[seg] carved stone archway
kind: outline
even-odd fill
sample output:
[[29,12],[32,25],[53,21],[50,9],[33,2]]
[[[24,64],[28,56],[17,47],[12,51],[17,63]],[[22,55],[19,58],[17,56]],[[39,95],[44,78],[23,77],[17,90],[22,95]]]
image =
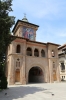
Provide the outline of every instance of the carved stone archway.
[[43,83],[44,81],[44,74],[41,68],[37,66],[33,66],[29,71],[28,78],[28,83]]

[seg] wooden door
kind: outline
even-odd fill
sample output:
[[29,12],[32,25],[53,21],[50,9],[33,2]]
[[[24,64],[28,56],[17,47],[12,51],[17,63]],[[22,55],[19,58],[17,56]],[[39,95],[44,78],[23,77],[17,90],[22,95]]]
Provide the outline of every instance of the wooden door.
[[53,80],[56,81],[57,80],[56,71],[57,70],[53,70]]
[[20,82],[20,71],[18,69],[15,73],[15,82]]

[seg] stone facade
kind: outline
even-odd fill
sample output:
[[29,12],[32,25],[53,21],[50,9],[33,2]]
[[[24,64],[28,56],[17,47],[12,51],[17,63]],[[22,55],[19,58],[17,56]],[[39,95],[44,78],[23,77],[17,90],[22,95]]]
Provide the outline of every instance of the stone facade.
[[61,81],[66,81],[66,44],[63,45],[58,48],[59,63],[60,73],[60,75]]
[[[28,84],[30,82],[40,82],[42,83],[46,82],[47,83],[56,81],[59,82],[60,80],[59,66],[58,53],[58,46],[60,45],[52,43],[47,42],[49,43],[45,43],[37,42],[36,39],[36,32],[39,26],[28,22],[29,21],[22,20],[18,20],[13,30],[13,34],[15,34],[11,37],[15,37],[15,38],[8,47],[7,60],[6,76],[7,76],[9,86],[10,85],[17,83],[15,82],[20,82],[22,84]],[[33,32],[33,34],[31,33],[29,34],[29,38],[27,38],[23,37],[27,35],[23,35],[23,31],[24,33],[26,29],[28,29],[27,33],[29,33],[29,31]]]

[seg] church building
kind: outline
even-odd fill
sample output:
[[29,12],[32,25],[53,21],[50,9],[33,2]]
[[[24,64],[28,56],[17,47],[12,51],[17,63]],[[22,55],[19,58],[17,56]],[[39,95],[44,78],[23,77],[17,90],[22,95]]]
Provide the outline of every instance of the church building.
[[[8,84],[11,85],[18,83],[22,84],[23,86],[23,84],[34,83],[48,83],[59,82],[60,80],[59,64],[58,53],[58,47],[59,45],[54,43],[46,42],[48,43],[37,42],[36,39],[36,31],[38,30],[39,26],[35,24],[28,22],[27,18],[26,17],[25,15],[24,18],[22,20],[18,20],[15,25],[12,32],[13,32],[13,36],[11,37],[15,37],[15,38],[8,47],[7,58],[6,77],[7,75]],[[41,36],[41,33],[40,34]]]

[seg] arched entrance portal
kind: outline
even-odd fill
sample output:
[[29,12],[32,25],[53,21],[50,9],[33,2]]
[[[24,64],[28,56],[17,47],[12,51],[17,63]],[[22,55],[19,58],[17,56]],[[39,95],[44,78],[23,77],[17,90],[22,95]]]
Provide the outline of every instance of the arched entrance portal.
[[34,66],[36,67],[32,67],[29,71],[28,82],[31,83],[40,83],[44,82],[44,77],[42,69],[40,67]]

